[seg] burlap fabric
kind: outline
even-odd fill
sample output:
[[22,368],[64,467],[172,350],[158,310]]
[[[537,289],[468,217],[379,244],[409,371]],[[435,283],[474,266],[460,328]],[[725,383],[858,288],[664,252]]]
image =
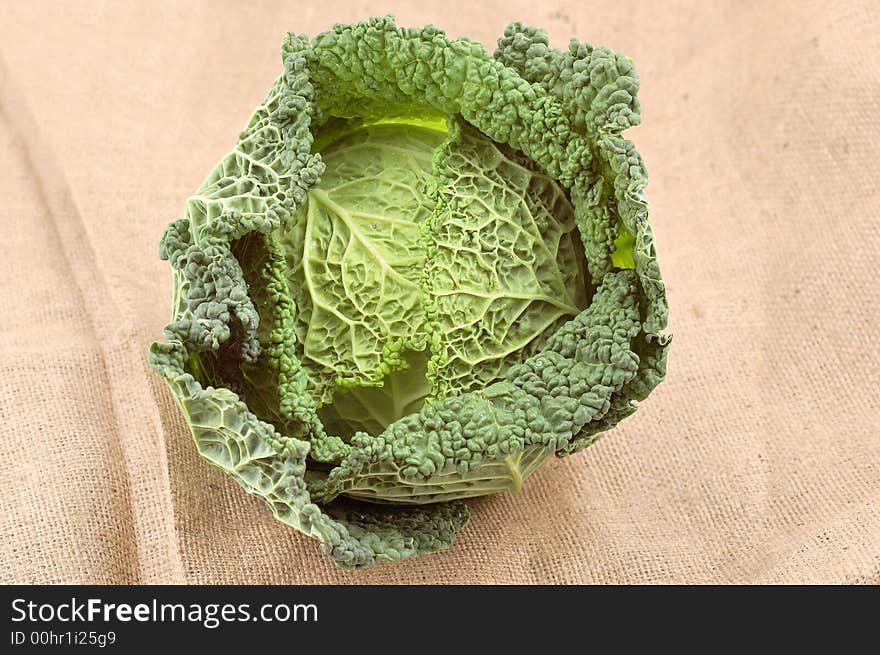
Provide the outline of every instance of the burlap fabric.
[[400,583],[879,582],[880,578],[880,437],[878,433],[878,331],[880,20],[871,2],[707,3],[450,1],[426,10],[400,4],[394,10],[401,26],[436,22],[454,36],[468,34],[491,47],[513,18],[546,27],[559,47],[572,35],[625,52],[634,59],[641,76],[644,125],[629,131],[649,165],[649,192],[662,269],[669,288],[673,341],[668,378],[633,418],[578,456],[551,462],[518,494],[472,502],[472,521],[455,546],[438,555],[360,572],[342,572],[319,553],[317,544],[273,519],[265,506],[199,459],[171,395],[146,365],[146,350],[170,316],[170,269],[156,254],[162,229],[229,147],[280,69],[279,47],[283,30],[311,33],[388,10],[388,5],[324,1],[316,3],[5,3],[0,29],[0,184],[3,245],[0,257],[0,421],[5,464],[0,469],[0,580],[5,582]]

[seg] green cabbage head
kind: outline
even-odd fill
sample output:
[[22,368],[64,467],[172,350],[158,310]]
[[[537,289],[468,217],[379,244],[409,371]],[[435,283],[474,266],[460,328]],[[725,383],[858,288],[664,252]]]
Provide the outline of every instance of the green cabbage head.
[[173,266],[173,319],[149,354],[152,366],[167,382],[186,416],[200,453],[251,493],[264,499],[278,519],[319,540],[332,559],[348,568],[428,553],[448,546],[469,516],[463,499],[517,489],[544,461],[580,450],[632,412],[665,375],[667,306],[648,218],[643,161],[621,131],[638,122],[637,77],[627,57],[573,40],[565,53],[549,48],[546,33],[515,22],[506,29],[493,56],[470,39],[448,40],[438,28],[400,29],[389,16],[335,28],[312,39],[288,34],[282,46],[284,70],[252,116],[231,152],[220,161],[161,239],[160,254]]

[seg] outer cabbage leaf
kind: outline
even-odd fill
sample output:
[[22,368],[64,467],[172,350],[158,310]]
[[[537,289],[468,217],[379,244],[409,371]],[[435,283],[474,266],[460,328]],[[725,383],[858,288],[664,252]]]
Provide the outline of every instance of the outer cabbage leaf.
[[502,379],[477,392],[450,397],[425,406],[421,411],[398,420],[377,437],[361,432],[353,436],[351,454],[321,482],[311,485],[312,495],[327,502],[340,493],[367,499],[420,504],[482,495],[505,490],[518,490],[524,481],[548,456],[567,448],[573,437],[607,415],[613,395],[634,379],[640,363],[630,344],[640,330],[634,274],[629,270],[608,274],[587,309],[558,329],[548,340],[545,348],[522,363],[513,365]]

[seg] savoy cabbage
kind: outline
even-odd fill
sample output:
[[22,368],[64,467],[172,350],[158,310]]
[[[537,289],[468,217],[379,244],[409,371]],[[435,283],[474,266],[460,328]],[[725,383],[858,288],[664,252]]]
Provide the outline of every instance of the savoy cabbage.
[[173,319],[151,351],[151,365],[164,377],[183,409],[201,454],[267,503],[277,518],[320,540],[326,552],[342,565],[354,568],[445,548],[468,518],[464,498],[517,489],[548,457],[576,452],[634,411],[665,374],[667,307],[648,220],[643,161],[621,131],[638,122],[637,79],[628,57],[573,41],[566,53],[549,48],[545,32],[515,23],[507,28],[493,57],[468,38],[449,40],[437,28],[401,29],[388,17],[337,27],[313,39],[288,34],[283,44],[283,71],[229,153],[186,204],[184,217],[168,225],[159,252],[173,265]]

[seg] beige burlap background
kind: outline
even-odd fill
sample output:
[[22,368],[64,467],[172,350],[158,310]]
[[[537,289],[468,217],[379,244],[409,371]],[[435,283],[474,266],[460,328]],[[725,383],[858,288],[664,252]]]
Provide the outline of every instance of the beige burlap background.
[[[0,265],[0,424],[5,464],[0,469],[0,582],[408,583],[880,582],[880,437],[878,433],[878,290],[880,139],[880,21],[871,2],[694,3],[448,0],[425,10],[412,3],[322,2],[139,3],[5,2],[0,29],[0,190],[3,243]],[[644,155],[650,175],[649,195],[662,268],[669,288],[673,339],[668,378],[634,416],[582,454],[547,464],[521,493],[473,502],[471,523],[452,548],[436,556],[346,573],[319,554],[317,544],[273,519],[264,505],[199,459],[170,393],[146,365],[146,349],[169,318],[170,267],[156,257],[158,236],[234,140],[280,69],[279,46],[284,30],[315,34],[339,20],[349,21],[392,10],[402,26],[434,23],[493,45],[508,21],[518,19],[545,27],[558,47],[572,36],[628,53],[641,73],[644,124],[628,133]]]

